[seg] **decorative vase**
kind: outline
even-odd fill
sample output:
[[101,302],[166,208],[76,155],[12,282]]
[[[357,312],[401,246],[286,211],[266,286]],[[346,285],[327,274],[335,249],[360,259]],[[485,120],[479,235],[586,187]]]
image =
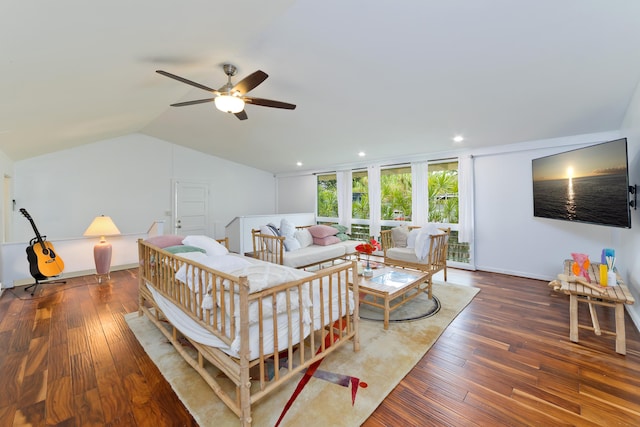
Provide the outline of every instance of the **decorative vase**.
[[367,263],[365,268],[363,271],[363,276],[366,278],[371,278],[373,275],[373,271],[371,267],[370,266],[369,259],[367,256]]

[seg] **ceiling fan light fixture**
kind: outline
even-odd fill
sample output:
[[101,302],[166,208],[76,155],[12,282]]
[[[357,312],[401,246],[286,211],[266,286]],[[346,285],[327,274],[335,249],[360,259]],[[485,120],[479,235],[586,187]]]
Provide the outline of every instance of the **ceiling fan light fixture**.
[[235,96],[229,95],[221,95],[216,97],[214,101],[216,108],[223,112],[234,113],[238,113],[244,110],[245,103],[243,99]]

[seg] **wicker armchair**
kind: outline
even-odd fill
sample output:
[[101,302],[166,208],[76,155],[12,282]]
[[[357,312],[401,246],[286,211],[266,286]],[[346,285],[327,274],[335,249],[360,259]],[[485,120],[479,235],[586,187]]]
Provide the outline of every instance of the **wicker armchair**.
[[[432,297],[432,276],[440,271],[444,271],[444,280],[447,281],[447,266],[446,262],[448,247],[448,241],[450,233],[450,228],[440,228],[444,233],[429,236],[429,249],[427,257],[423,260],[418,259],[413,248],[399,247],[395,247],[392,237],[392,230],[382,230],[380,239],[384,255],[384,262],[386,265],[417,270],[427,273],[428,295],[430,300]],[[420,227],[410,227],[410,229],[418,228]]]

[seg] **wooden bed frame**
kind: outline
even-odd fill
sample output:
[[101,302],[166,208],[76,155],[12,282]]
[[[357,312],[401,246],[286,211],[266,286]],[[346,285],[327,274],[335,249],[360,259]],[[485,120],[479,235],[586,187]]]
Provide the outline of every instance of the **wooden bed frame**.
[[[217,395],[239,418],[241,426],[251,426],[251,406],[295,375],[350,341],[354,351],[359,351],[358,280],[356,262],[350,262],[318,271],[305,278],[285,283],[250,294],[247,276],[236,277],[174,255],[143,240],[139,240],[139,315],[145,314],[158,327],[179,353],[202,377]],[[239,337],[238,357],[232,357],[219,348],[201,344],[183,335],[178,326],[169,323],[148,287],[153,289],[199,325],[229,346]],[[291,309],[296,298],[302,308],[304,291],[311,296],[314,291],[320,293],[323,307],[317,307],[315,302],[309,309],[312,319],[318,318],[324,328],[306,324],[307,329],[317,329],[305,337],[302,310]],[[251,359],[249,306],[253,303],[258,303],[260,340],[259,357]],[[286,312],[263,318],[263,303],[276,307],[276,295],[286,295]],[[275,331],[281,331],[284,325],[286,333],[275,332],[272,348],[266,348],[262,336],[263,330],[270,323]],[[176,280],[176,272],[185,263],[191,265],[190,284]],[[219,302],[212,309],[203,309],[200,303],[208,292]],[[224,373],[223,378],[213,376],[205,369],[208,362]],[[233,382],[235,393],[223,390],[222,381]],[[181,343],[184,336],[197,352],[186,350]],[[301,331],[296,338],[291,331],[297,328]],[[225,292],[238,297],[224,299]],[[286,368],[269,370],[269,366],[280,366]],[[342,308],[351,306],[352,313],[348,313]]]

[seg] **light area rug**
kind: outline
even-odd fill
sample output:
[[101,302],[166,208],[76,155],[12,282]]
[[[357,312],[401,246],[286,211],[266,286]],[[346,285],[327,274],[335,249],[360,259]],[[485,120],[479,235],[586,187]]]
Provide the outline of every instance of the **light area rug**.
[[[471,301],[480,289],[467,286],[434,283],[433,291],[441,303],[441,308],[434,316],[414,321],[390,324],[389,329],[385,331],[380,321],[360,320],[360,352],[354,352],[351,343],[324,358],[319,367],[319,372],[306,385],[282,420],[280,426],[357,426],[363,423],[384,399],[425,354],[452,321]],[[136,311],[125,316],[126,321],[140,343],[200,426],[239,426],[238,417],[220,401],[209,387],[172,347],[156,327],[145,316],[139,317]],[[274,426],[298,384],[298,379],[293,379],[252,406],[253,427]],[[323,373],[329,373],[358,378],[360,382],[353,406],[351,385],[346,387],[320,377]]]
[[[441,306],[438,296],[434,294],[429,300],[427,291],[423,291],[412,300],[401,305],[391,312],[389,318],[389,322],[400,322],[415,321],[424,318],[430,317],[436,314],[440,310]],[[384,321],[384,309],[374,306],[366,304],[360,304],[360,319]],[[403,298],[399,297],[395,300],[391,300],[390,305],[391,307]],[[365,299],[372,300],[373,296],[367,295]]]

